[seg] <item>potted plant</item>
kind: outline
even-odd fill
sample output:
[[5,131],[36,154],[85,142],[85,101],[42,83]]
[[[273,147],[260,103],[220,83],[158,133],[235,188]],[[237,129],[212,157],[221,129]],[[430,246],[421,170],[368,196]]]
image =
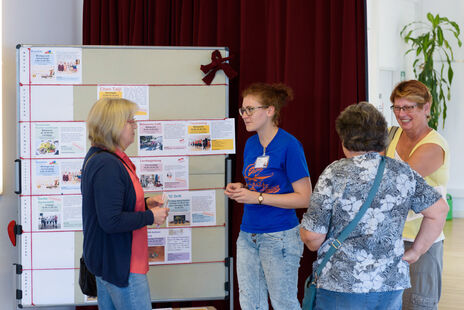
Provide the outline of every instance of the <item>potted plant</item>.
[[[427,86],[431,93],[433,100],[430,113],[429,126],[437,130],[440,115],[442,115],[443,127],[444,128],[447,110],[447,103],[450,99],[450,89],[452,82],[454,73],[452,67],[452,62],[454,58],[453,51],[446,35],[450,36],[452,34],[457,41],[458,46],[461,47],[462,43],[460,39],[460,29],[457,23],[445,17],[440,17],[438,13],[435,16],[428,12],[427,17],[427,22],[417,21],[407,24],[399,34],[411,47],[406,53],[415,52],[415,58],[413,64],[413,70],[416,78]],[[434,61],[438,62],[436,67]]]

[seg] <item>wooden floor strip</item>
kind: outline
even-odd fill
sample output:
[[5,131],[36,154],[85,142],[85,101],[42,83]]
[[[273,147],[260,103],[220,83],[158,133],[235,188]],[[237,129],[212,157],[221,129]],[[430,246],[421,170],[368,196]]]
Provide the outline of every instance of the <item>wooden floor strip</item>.
[[441,299],[439,305],[439,310],[460,310],[464,309],[464,218],[455,218],[452,220],[445,223],[444,233],[446,238],[444,244],[443,278]]

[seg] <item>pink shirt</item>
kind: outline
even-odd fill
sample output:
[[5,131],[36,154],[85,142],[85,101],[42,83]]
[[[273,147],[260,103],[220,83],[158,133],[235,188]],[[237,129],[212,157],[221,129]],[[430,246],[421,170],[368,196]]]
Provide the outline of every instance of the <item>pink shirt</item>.
[[[145,274],[149,271],[148,264],[148,246],[147,227],[145,226],[141,228],[133,231],[132,248],[131,255],[130,272],[132,273]],[[145,206],[144,193],[141,185],[136,173],[136,167],[125,153],[117,149],[114,154],[118,155],[127,165],[126,168],[131,178],[136,195],[136,199],[135,212],[145,212]]]

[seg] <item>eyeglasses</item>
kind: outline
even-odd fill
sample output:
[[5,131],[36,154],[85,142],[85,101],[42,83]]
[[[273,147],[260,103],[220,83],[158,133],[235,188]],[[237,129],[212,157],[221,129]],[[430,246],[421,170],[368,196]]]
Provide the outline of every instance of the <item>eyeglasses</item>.
[[239,108],[239,112],[240,116],[243,116],[245,113],[247,116],[251,116],[257,108],[258,109],[266,109],[269,107],[267,106],[261,106],[253,107],[247,106],[249,107],[245,107]]
[[136,125],[136,119],[134,118],[132,118],[126,121],[131,125]]
[[392,105],[390,108],[396,113],[399,113],[402,109],[405,112],[410,112],[416,108],[417,106],[417,104],[413,105],[399,106]]

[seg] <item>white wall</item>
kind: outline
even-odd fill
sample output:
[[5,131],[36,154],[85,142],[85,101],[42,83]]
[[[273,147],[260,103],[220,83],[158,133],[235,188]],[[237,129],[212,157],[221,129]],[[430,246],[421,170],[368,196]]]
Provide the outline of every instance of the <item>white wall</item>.
[[[412,21],[425,21],[427,12],[444,16],[458,23],[462,32],[464,32],[464,0],[448,0],[444,1],[428,0],[367,0],[369,84],[369,101],[377,105],[391,125],[397,123],[389,108],[389,96],[393,86],[400,81],[400,72],[405,71],[405,79],[414,79],[412,68],[412,56],[403,56],[409,47],[401,39],[399,34],[404,25]],[[454,76],[451,92],[451,100],[448,104],[448,114],[446,119],[445,130],[439,129],[440,133],[447,139],[450,147],[451,163],[450,179],[448,185],[448,192],[453,195],[454,203],[454,217],[464,217],[464,163],[461,159],[464,149],[464,144],[462,138],[464,131],[464,107],[463,103],[464,97],[464,48],[457,49],[457,45],[450,39],[455,52],[455,60],[453,64]],[[464,34],[461,32],[461,40],[464,41]]]
[[[0,309],[16,309],[15,291],[16,283],[12,264],[18,261],[18,250],[12,246],[6,233],[7,224],[11,220],[18,220],[18,198],[14,191],[15,182],[14,167],[14,161],[17,157],[16,132],[16,44],[49,44],[78,45],[82,44],[82,12],[83,0],[3,0],[2,4],[3,14],[3,40],[2,45],[3,57],[2,61],[3,87],[3,168],[4,174],[3,178],[4,188],[3,195],[0,195],[0,225],[1,229],[0,240]],[[74,309],[74,307],[65,307],[61,309]],[[61,308],[52,308],[56,310]]]
[[[454,202],[454,216],[464,217],[464,162],[462,159],[464,152],[464,142],[463,138],[464,130],[464,58],[464,47],[459,48],[454,40],[449,40],[455,53],[455,62],[453,63],[454,77],[451,92],[452,96],[448,106],[447,119],[446,117],[445,129],[440,131],[448,141],[450,147],[451,161],[451,170],[448,191],[453,196]],[[438,13],[441,16],[445,16],[454,21],[460,26],[461,36],[461,41],[464,41],[464,1],[460,0],[449,0],[443,1],[423,0],[422,12],[421,15],[424,16],[430,11],[434,15]]]

